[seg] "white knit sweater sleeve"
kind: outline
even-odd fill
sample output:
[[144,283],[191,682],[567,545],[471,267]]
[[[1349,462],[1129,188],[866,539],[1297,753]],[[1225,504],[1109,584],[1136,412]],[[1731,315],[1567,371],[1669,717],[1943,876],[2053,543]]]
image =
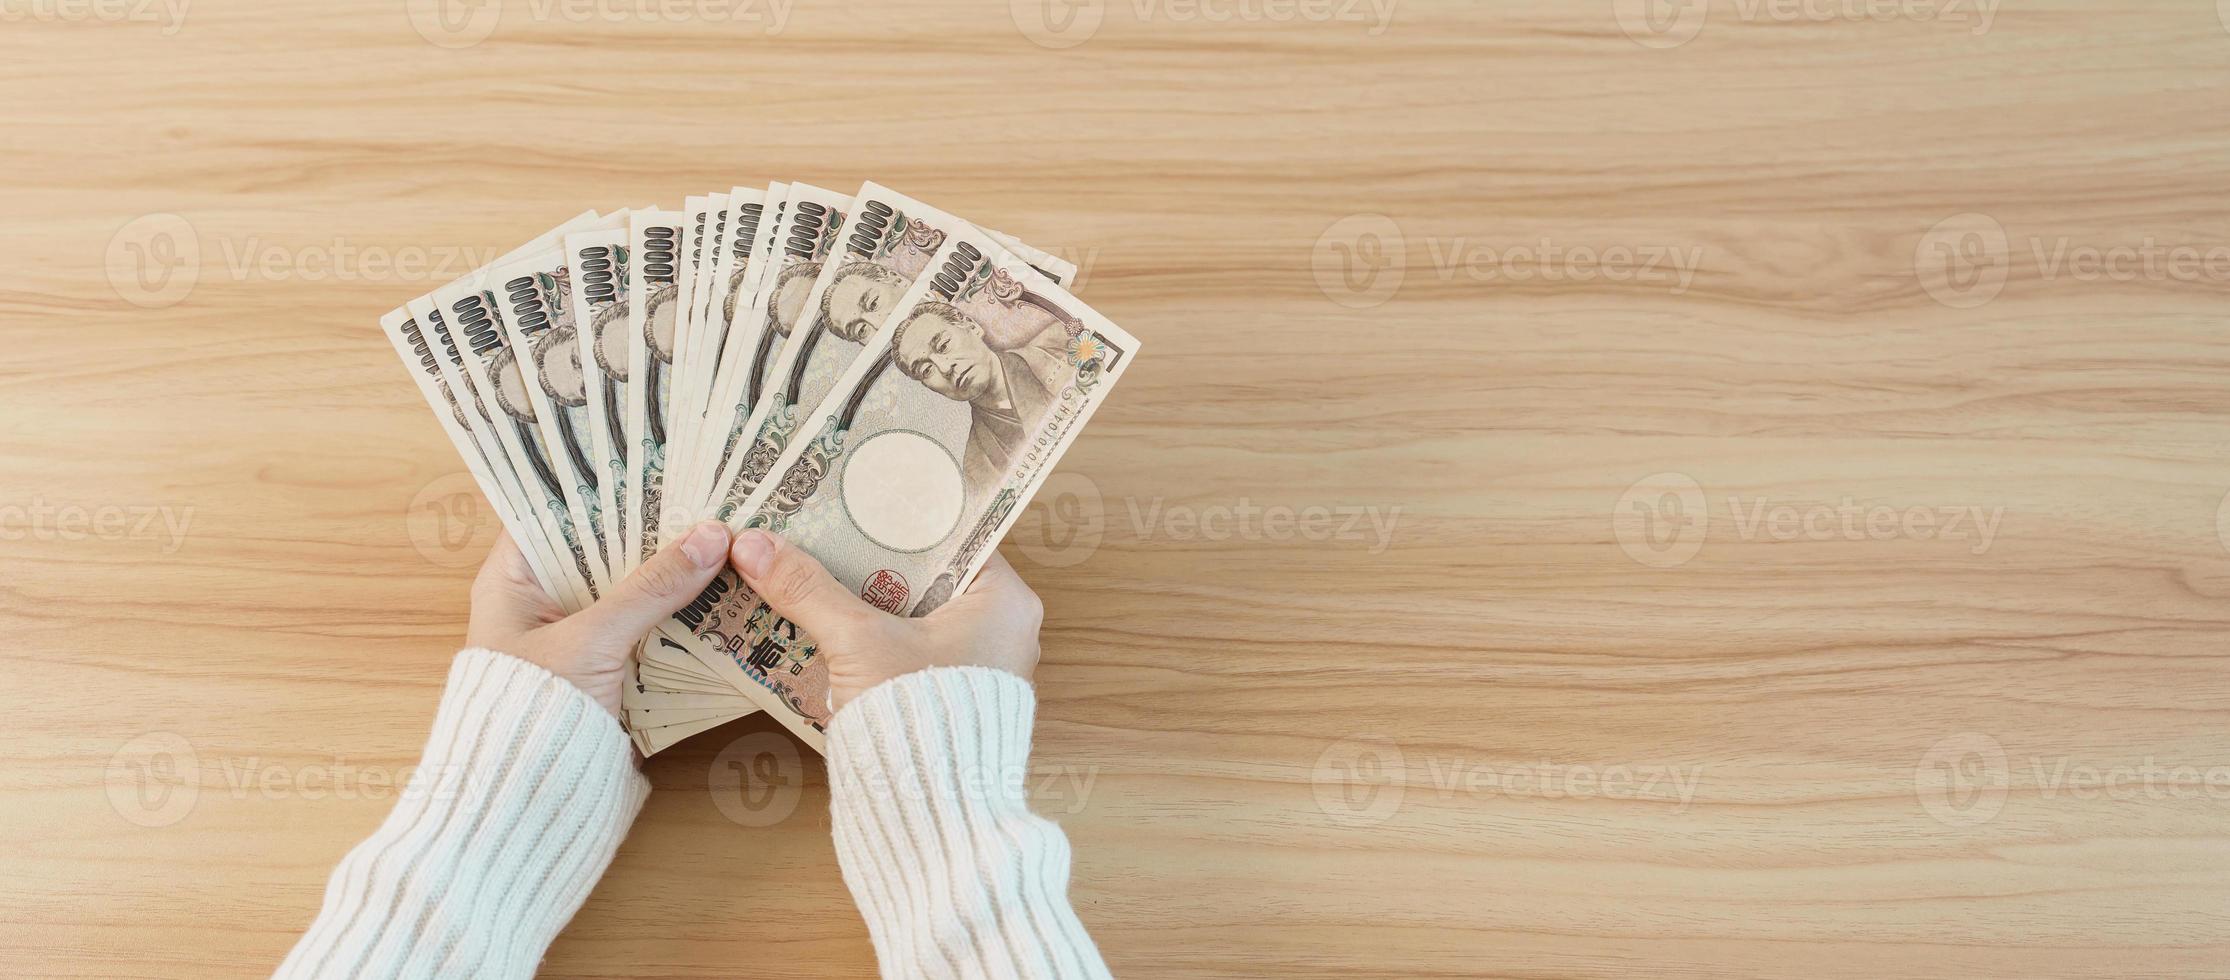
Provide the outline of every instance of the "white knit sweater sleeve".
[[834,838],[843,875],[865,919],[885,977],[1107,977],[1109,972],[1066,897],[1071,854],[1062,830],[1029,810],[1024,790],[1035,704],[1030,684],[1007,671],[970,667],[929,669],[880,684],[840,710],[828,728],[827,749]]
[[345,857],[328,882],[320,914],[277,971],[277,977],[530,977],[552,939],[576,911],[609,863],[648,794],[649,784],[634,768],[630,742],[610,714],[571,684],[526,661],[482,649],[467,649],[456,658],[420,765],[384,824]]
[[[346,856],[329,881],[320,914],[277,971],[278,977],[528,977],[610,862],[649,792],[625,735],[606,711],[567,682],[527,662],[481,649],[469,649],[454,664],[419,768],[381,828]],[[872,688],[835,717],[828,738],[832,817],[842,872],[866,919],[885,977],[1106,977],[1109,973],[1066,899],[1070,849],[1059,828],[1029,812],[1023,786],[1035,706],[1030,686],[1013,674],[981,668],[943,668],[912,674]]]

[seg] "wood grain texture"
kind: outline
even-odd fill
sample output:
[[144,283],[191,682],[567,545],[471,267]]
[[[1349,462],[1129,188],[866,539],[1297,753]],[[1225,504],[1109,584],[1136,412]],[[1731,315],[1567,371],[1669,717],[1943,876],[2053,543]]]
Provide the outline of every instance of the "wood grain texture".
[[[571,215],[789,176],[841,189],[870,177],[1078,260],[1085,296],[1148,347],[1007,549],[1049,604],[1034,792],[1076,843],[1074,899],[1118,974],[1140,977],[2174,977],[2230,975],[2230,689],[2223,652],[2229,436],[2230,33],[2208,2],[2009,0],[1990,22],[1784,18],[1723,1],[1685,44],[1639,44],[1612,2],[1399,0],[1383,30],[1282,7],[1107,3],[1081,45],[1035,44],[1008,3],[797,3],[753,21],[633,16],[607,24],[512,4],[480,44],[436,47],[398,5],[195,3],[178,24],[34,17],[0,31],[8,235],[0,243],[0,650],[12,679],[0,699],[0,975],[129,977],[252,976],[274,965],[314,912],[328,868],[386,812],[375,783],[417,757],[487,528],[455,494],[461,468],[374,325],[377,315],[447,277],[345,257],[492,255]],[[746,721],[654,759],[655,794],[617,864],[547,959],[551,977],[861,976],[873,956],[833,864],[819,762],[788,768],[797,809],[768,828],[738,826],[758,798],[712,787]],[[190,294],[147,308],[136,257],[175,214],[199,250]],[[193,804],[174,817],[139,791],[140,766],[183,741]],[[1644,276],[1603,257],[1666,255]],[[1577,265],[1507,258],[1546,245]]]

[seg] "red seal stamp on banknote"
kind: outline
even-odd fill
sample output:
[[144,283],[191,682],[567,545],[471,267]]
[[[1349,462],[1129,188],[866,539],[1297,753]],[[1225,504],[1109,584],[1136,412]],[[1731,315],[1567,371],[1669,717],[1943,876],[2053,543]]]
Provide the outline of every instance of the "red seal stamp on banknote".
[[898,614],[909,594],[909,588],[903,577],[893,570],[883,569],[871,574],[861,589],[861,598],[870,604],[887,612]]

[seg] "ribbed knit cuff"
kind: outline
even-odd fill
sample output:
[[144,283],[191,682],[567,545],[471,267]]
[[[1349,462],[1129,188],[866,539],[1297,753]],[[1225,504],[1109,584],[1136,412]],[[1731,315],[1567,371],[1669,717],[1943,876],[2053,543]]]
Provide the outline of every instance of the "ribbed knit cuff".
[[1029,811],[1025,789],[1035,702],[1029,683],[1006,671],[969,667],[929,669],[885,682],[861,695],[836,715],[828,729],[827,754],[834,838],[844,877],[866,919],[885,977],[953,976],[1106,977],[1108,971],[1066,898],[1071,850],[1060,828]]
[[526,661],[475,647],[456,657],[423,757],[399,802],[375,834],[353,849],[331,876],[318,919],[278,970],[279,977],[530,977],[551,940],[577,910],[609,863],[648,795],[649,783],[634,767],[631,743],[609,712],[571,684]]

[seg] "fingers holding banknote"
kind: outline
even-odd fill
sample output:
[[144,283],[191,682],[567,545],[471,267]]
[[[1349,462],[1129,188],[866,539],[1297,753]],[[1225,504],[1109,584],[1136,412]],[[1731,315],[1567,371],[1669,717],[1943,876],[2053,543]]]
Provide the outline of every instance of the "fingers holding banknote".
[[900,618],[869,605],[841,585],[813,557],[794,544],[756,529],[735,536],[730,561],[762,600],[811,635],[828,665],[833,708],[841,710],[849,701],[883,681],[934,666],[985,666],[1032,678],[1039,656],[1040,600],[1003,557],[993,554],[967,591],[923,618]]
[[506,533],[496,544],[473,585],[466,643],[515,656],[536,664],[580,688],[617,717],[621,711],[620,699],[631,651],[647,631],[693,599],[721,569],[728,551],[729,531],[719,523],[702,524],[658,552],[589,607],[569,617],[536,582],[525,555]]

